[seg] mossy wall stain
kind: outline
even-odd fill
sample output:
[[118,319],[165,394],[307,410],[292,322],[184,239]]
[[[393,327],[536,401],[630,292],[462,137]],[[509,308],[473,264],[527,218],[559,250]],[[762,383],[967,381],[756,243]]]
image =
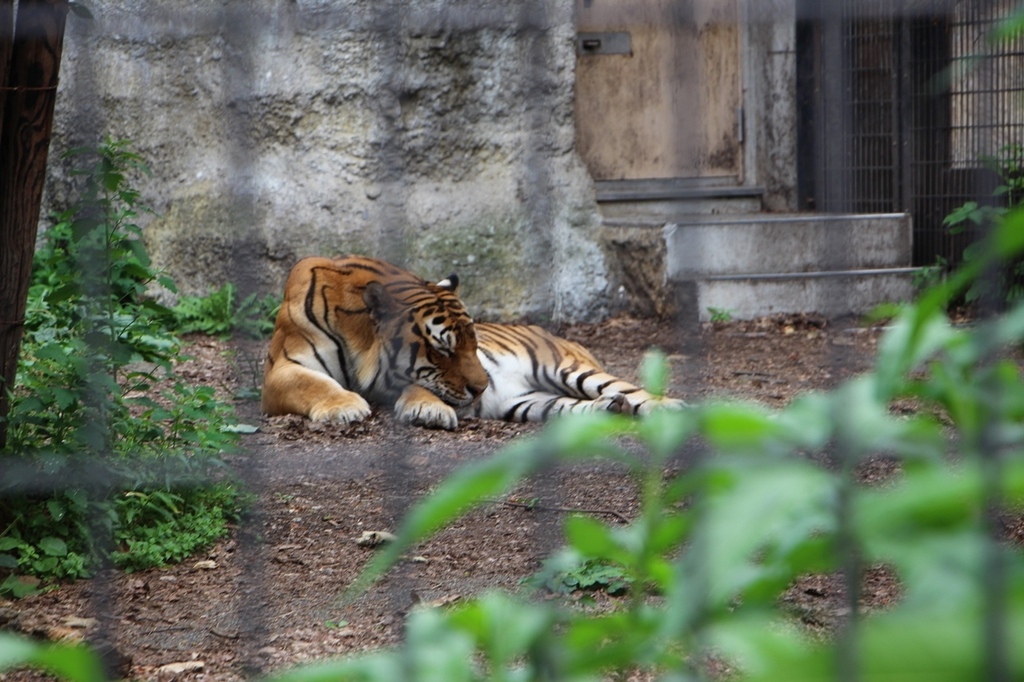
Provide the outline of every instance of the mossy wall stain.
[[534,288],[544,277],[538,265],[530,262],[520,239],[523,226],[505,217],[492,216],[483,218],[478,224],[450,226],[422,234],[416,245],[410,266],[426,278],[436,280],[455,272],[460,278],[460,294],[470,310],[487,311],[476,316],[481,319],[507,319],[523,315],[523,303],[535,295]]

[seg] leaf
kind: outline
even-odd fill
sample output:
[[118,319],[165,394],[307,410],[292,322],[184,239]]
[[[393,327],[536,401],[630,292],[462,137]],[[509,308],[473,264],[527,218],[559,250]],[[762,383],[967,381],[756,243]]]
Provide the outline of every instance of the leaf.
[[422,682],[476,682],[474,657],[475,643],[471,634],[452,627],[446,621],[442,613],[435,609],[424,609],[414,613],[407,626],[408,656],[406,660],[411,666],[409,678]]
[[714,403],[704,407],[700,412],[701,433],[716,449],[728,452],[761,452],[773,442],[786,435],[786,429],[778,423],[766,409],[749,404],[739,403]]
[[47,500],[46,505],[51,517],[54,521],[59,522],[63,519],[66,513],[66,509],[63,503],[57,499]]
[[27,639],[0,631],[0,671],[22,666],[30,662],[41,646]]
[[23,541],[14,537],[7,536],[3,537],[0,537],[0,551],[5,551],[18,548],[24,545]]
[[625,556],[623,549],[614,538],[610,528],[592,517],[580,515],[573,515],[566,520],[565,531],[569,544],[583,556],[622,562]]
[[935,294],[931,291],[925,298],[932,297],[927,302],[923,301],[910,308],[896,319],[879,343],[879,351],[876,367],[878,400],[887,401],[899,393],[907,374],[941,349],[948,346],[958,334],[950,325]]
[[[926,680],[930,682],[953,682],[988,679],[983,611],[976,609],[966,609],[953,612],[942,618],[899,610],[866,620],[857,632],[857,669],[859,680]],[[833,644],[809,644],[765,619],[716,626],[713,639],[722,650],[739,658],[744,669],[749,672],[744,678],[752,681],[791,680],[800,682],[836,680],[836,652]],[[1006,620],[1006,642],[1019,642],[1024,634],[1024,615],[1016,608]],[[1009,679],[1018,679],[1024,670],[1020,649],[1011,645],[1008,649]]]
[[701,533],[704,541],[696,540],[693,561],[705,562],[709,583],[708,595],[712,609],[726,607],[734,597],[742,595],[747,588],[765,579],[775,580],[789,572],[794,574],[806,567],[790,565],[788,560],[794,549],[818,534],[831,531],[835,523],[832,507],[837,483],[831,475],[806,462],[795,461],[775,462],[770,460],[759,467],[745,459],[722,464],[723,469],[731,474],[732,484],[708,495]]
[[951,228],[949,233],[956,234],[963,231],[962,224],[969,221],[977,223],[979,214],[978,210],[979,206],[976,201],[968,201],[945,217],[942,223]]
[[659,409],[644,417],[637,426],[638,433],[650,450],[652,455],[656,461],[663,461],[680,450],[698,425],[695,410]]
[[41,539],[38,544],[41,550],[48,556],[57,557],[66,556],[68,552],[67,546],[64,540],[50,536]]
[[[445,618],[448,624],[455,629],[470,635],[478,648],[483,651],[492,670],[508,670],[544,638],[549,637],[553,619],[551,611],[536,604],[521,602],[499,592],[489,592],[476,600],[457,609]],[[410,630],[421,627],[428,628],[437,627],[429,618],[420,626],[417,615],[410,623]]]
[[831,652],[817,651],[808,638],[791,624],[778,619],[775,614],[741,613],[732,618],[719,620],[708,629],[708,637],[713,647],[728,660],[735,661],[738,668],[744,671],[743,679],[764,680],[770,679],[782,667],[799,670],[798,679],[818,679],[823,682],[835,680],[834,656]]
[[992,237],[995,250],[995,257],[1001,259],[1011,259],[1024,252],[1024,209],[1018,209],[1006,215],[997,225]]
[[53,393],[54,399],[57,405],[61,410],[65,410],[79,401],[79,395],[74,391],[58,386],[53,388]]
[[775,415],[776,426],[785,434],[792,450],[798,448],[813,451],[819,450],[825,446],[833,435],[834,427],[832,416],[835,401],[831,395],[819,393],[806,393],[796,397],[782,412]]
[[624,453],[609,442],[615,437],[636,433],[636,420],[621,415],[604,412],[594,412],[559,417],[549,422],[537,446],[544,451],[546,456],[557,456],[564,459],[605,455],[623,459]]
[[938,618],[957,610],[980,608],[983,602],[984,564],[988,541],[979,528],[968,528],[959,531],[936,533],[923,532],[906,535],[885,544],[872,543],[872,551],[884,550],[885,562],[895,567],[904,586],[901,598],[901,606],[919,613],[933,612]]
[[50,644],[38,648],[28,662],[33,665],[48,671],[60,677],[69,682],[103,682],[107,679],[102,665],[96,654],[84,646],[65,644]]
[[843,444],[852,456],[859,456],[869,453],[898,453],[906,457],[933,459],[943,456],[945,444],[941,426],[927,415],[910,419],[899,419],[892,416],[886,403],[879,401],[876,378],[869,374],[848,381],[835,392],[836,415],[835,419]]
[[177,287],[173,279],[166,275],[159,275],[157,278],[157,283],[172,293],[177,293]]
[[0,585],[0,594],[8,592],[16,599],[39,593],[38,587],[39,583],[38,579],[34,579],[27,576],[14,575],[12,574],[5,579]]
[[925,531],[949,531],[960,528],[977,518],[984,506],[982,479],[977,465],[955,470],[942,466],[909,470],[900,485],[890,488],[864,491],[854,499],[855,522],[867,542],[886,542]]
[[347,590],[349,598],[374,581],[415,543],[423,540],[467,511],[473,505],[485,499],[499,497],[516,483],[536,472],[539,467],[553,459],[569,460],[580,457],[592,457],[596,454],[609,454],[620,456],[622,452],[607,443],[608,437],[633,431],[633,422],[623,416],[605,413],[590,413],[557,419],[549,423],[541,438],[534,440],[522,440],[500,451],[489,459],[469,465],[458,470],[447,479],[429,496],[408,512],[397,534],[397,539],[373,559]]
[[646,352],[643,358],[640,369],[640,375],[643,386],[651,393],[657,396],[664,396],[668,379],[668,364],[664,353],[659,350],[653,349]]
[[649,533],[648,541],[651,551],[658,554],[664,554],[676,549],[689,537],[694,525],[693,516],[688,514],[665,514],[658,519]]

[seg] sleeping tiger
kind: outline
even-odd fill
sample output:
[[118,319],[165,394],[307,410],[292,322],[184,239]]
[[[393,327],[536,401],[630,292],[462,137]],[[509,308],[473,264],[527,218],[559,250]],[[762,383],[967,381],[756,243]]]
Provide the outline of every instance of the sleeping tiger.
[[658,397],[606,373],[586,348],[534,326],[474,323],[457,294],[459,280],[455,274],[434,284],[394,265],[370,258],[352,256],[333,259],[312,257],[299,261],[290,273],[265,364],[262,409],[267,415],[298,414],[315,420],[351,424],[365,419],[371,412],[370,402],[393,404],[398,421],[432,428],[455,429],[460,415],[520,422],[541,421],[558,414],[603,410],[643,415],[658,406],[679,407],[680,401]]

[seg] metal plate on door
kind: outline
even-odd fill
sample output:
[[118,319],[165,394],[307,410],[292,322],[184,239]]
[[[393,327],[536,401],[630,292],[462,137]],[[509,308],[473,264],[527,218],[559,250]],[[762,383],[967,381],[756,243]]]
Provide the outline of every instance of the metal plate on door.
[[578,33],[577,38],[577,55],[632,55],[630,32],[595,32],[593,33]]

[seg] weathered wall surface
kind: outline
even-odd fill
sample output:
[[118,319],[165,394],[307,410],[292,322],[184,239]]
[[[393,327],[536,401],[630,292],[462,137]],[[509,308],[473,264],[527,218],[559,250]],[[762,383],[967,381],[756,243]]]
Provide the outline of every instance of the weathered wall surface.
[[743,19],[747,25],[744,70],[748,73],[745,79],[748,139],[746,147],[748,174],[752,183],[764,186],[763,206],[767,211],[782,212],[798,210],[797,183],[797,146],[796,37],[795,30],[797,13],[795,0],[747,0]]
[[[154,171],[140,186],[157,215],[146,223],[146,238],[156,261],[173,275],[184,293],[198,293],[231,280],[244,291],[278,291],[294,260],[310,254],[364,253],[398,261],[430,279],[460,273],[465,301],[479,318],[577,318],[600,315],[607,297],[606,266],[596,242],[599,219],[589,176],[575,154],[573,115],[574,24],[568,3],[545,0],[522,4],[483,1],[386,3],[379,0],[249,0],[221,4],[175,0],[93,0],[94,22],[70,20],[51,159],[70,146],[94,143],[104,135],[129,138]],[[63,164],[53,163],[46,202],[51,210],[67,204],[71,180]]]

